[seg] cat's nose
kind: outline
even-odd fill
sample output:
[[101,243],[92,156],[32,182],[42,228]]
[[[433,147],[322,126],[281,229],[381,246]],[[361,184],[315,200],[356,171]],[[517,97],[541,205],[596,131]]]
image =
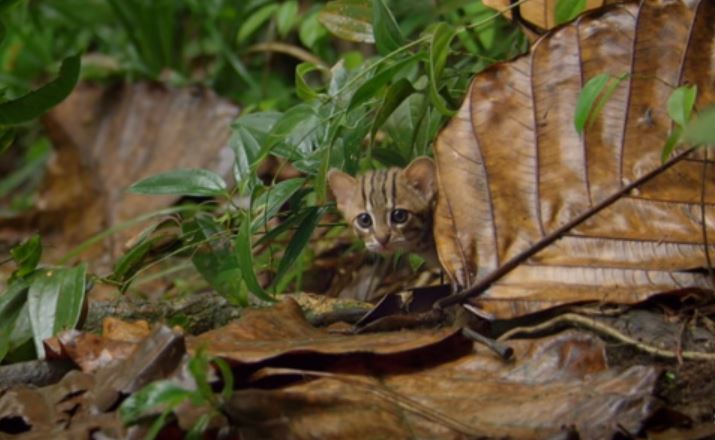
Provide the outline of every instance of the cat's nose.
[[387,245],[390,239],[390,233],[383,235],[376,235],[376,239],[379,243],[380,245],[385,246]]

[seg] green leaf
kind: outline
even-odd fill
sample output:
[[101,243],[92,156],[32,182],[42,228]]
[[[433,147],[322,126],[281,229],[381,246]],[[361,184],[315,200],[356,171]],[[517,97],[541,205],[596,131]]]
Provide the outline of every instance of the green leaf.
[[691,86],[682,86],[675,89],[667,101],[667,109],[669,117],[679,125],[684,128],[690,119],[697,95],[697,85]]
[[678,142],[682,134],[682,129],[680,126],[676,126],[668,138],[662,150],[661,159],[662,162],[666,162],[669,158]]
[[308,213],[298,227],[286,249],[284,254],[280,262],[272,283],[274,287],[279,284],[282,279],[298,258],[308,243],[313,232],[321,219],[327,210],[327,207],[309,207]]
[[280,155],[294,161],[299,159],[313,152],[319,145],[321,134],[325,129],[326,124],[322,122],[315,108],[307,102],[293,107],[286,111],[280,119],[276,122],[271,131],[264,146],[264,150],[273,148],[277,145],[282,145],[286,148],[283,155],[281,151],[275,150],[271,151],[276,155]]
[[213,172],[203,169],[181,169],[167,172],[146,178],[130,186],[128,191],[141,194],[154,195],[173,195],[196,196],[213,196],[224,195],[226,192],[226,184],[220,176]]
[[[0,129],[0,155],[7,151],[12,144],[15,139],[16,132],[12,129]],[[0,36],[0,43],[1,41],[1,34]],[[0,22],[0,28],[2,25]]]
[[255,174],[253,171],[253,167],[258,161],[261,156],[261,146],[254,134],[242,125],[238,125],[234,130],[231,137],[230,144],[235,156],[234,167],[234,177],[237,184],[241,189],[242,194],[246,191],[251,191],[255,183]]
[[197,214],[193,221],[182,223],[182,231],[188,244],[195,244],[196,248],[192,254],[192,262],[197,270],[215,290],[232,304],[247,305],[248,303],[245,289],[243,288],[241,271],[231,242],[226,236],[225,231],[208,215]]
[[698,113],[697,117],[690,121],[685,130],[683,137],[689,142],[696,145],[715,145],[715,105],[711,105],[701,112]]
[[372,15],[371,0],[334,0],[326,4],[321,10],[319,14],[319,20],[327,30],[335,36],[344,40],[362,43],[375,43],[372,24]]
[[319,68],[314,64],[307,61],[296,66],[295,81],[296,93],[301,100],[308,101],[317,97],[318,97],[318,93],[313,90],[307,83],[305,79],[305,75],[310,72],[317,70]]
[[300,24],[299,33],[299,40],[308,48],[315,50],[319,42],[329,34],[326,29],[319,20],[319,14],[316,12],[307,15]]
[[278,10],[279,5],[275,3],[270,3],[257,10],[246,19],[241,26],[237,35],[237,41],[240,45],[243,43],[259,29],[265,22],[269,20],[274,13]]
[[440,94],[438,89],[446,62],[450,52],[450,44],[456,33],[454,29],[448,24],[444,22],[439,22],[435,28],[430,40],[429,53],[429,82],[430,98],[437,109],[445,116],[450,117],[454,115],[455,111],[449,109],[445,100]]
[[243,219],[239,228],[239,232],[236,238],[236,254],[243,278],[249,290],[257,297],[265,301],[273,302],[276,300],[266,292],[260,285],[257,279],[254,266],[253,253],[253,249],[251,239],[252,231],[250,218],[247,214]]
[[5,291],[0,296],[0,363],[13,348],[13,339],[23,342],[31,338],[31,332],[28,332],[24,335],[19,335],[17,330],[23,330],[15,326],[21,313],[27,310],[27,295],[29,284],[25,279],[14,279]]
[[577,101],[574,117],[574,123],[577,134],[582,135],[587,126],[591,126],[600,114],[605,105],[615,92],[618,87],[629,75],[625,74],[618,77],[613,77],[605,73],[599,74],[590,79],[584,86]]
[[404,45],[406,41],[400,30],[393,15],[383,0],[372,0],[372,19],[374,38],[378,52],[384,56]]
[[354,93],[348,106],[348,114],[365,102],[374,97],[382,91],[383,87],[393,80],[403,70],[413,65],[422,55],[418,53],[409,57],[402,59],[387,67],[362,84]]
[[281,4],[276,14],[276,20],[277,30],[280,37],[285,38],[289,33],[299,18],[299,11],[298,2],[295,0],[290,0],[282,4]]
[[19,98],[0,104],[0,126],[5,125],[19,124],[33,119],[41,115],[62,101],[68,96],[75,86],[79,78],[80,68],[80,56],[76,55],[67,58],[63,61],[57,78],[41,87]]
[[376,115],[371,134],[374,138],[376,132],[401,103],[411,95],[415,90],[411,83],[406,78],[402,78],[389,87],[381,104]]
[[255,232],[260,226],[264,225],[277,213],[281,206],[285,203],[303,186],[305,179],[301,178],[294,178],[285,180],[270,187],[253,201],[254,223],[251,230]]
[[162,380],[151,383],[145,387],[131,395],[124,400],[119,408],[119,414],[122,421],[125,425],[132,425],[137,423],[145,416],[157,410],[159,406],[169,411],[177,406],[189,398],[193,392],[182,388],[172,381],[168,380]]
[[226,401],[228,401],[233,393],[234,383],[234,378],[233,373],[228,363],[224,359],[216,357],[213,361],[218,367],[221,373],[222,378],[224,385],[221,394],[222,398]]
[[5,12],[11,7],[19,3],[24,0],[0,0],[0,12]]
[[598,97],[610,79],[610,74],[603,73],[595,76],[588,81],[584,86],[577,101],[575,110],[574,119],[575,128],[579,136],[583,134],[589,116]]
[[200,347],[194,356],[189,359],[188,368],[197,385],[197,389],[199,393],[206,401],[210,401],[213,397],[213,392],[211,386],[208,381],[208,375],[210,367],[209,360],[204,348]]
[[555,7],[555,16],[556,24],[560,25],[570,21],[584,11],[586,7],[586,0],[558,0],[558,1]]
[[43,340],[55,335],[61,331],[74,328],[79,320],[85,296],[85,280],[86,266],[83,264],[74,268],[63,268],[45,269],[37,272],[33,277],[28,294],[28,307],[35,348],[39,358],[44,358]]
[[40,260],[42,252],[42,246],[40,236],[35,234],[18,245],[11,249],[10,253],[17,266],[14,276],[19,277],[24,277],[32,272],[37,266]]

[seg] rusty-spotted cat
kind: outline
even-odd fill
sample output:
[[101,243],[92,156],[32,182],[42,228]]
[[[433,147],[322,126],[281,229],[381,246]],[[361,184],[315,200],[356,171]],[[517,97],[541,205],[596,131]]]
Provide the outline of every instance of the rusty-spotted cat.
[[357,236],[363,240],[368,250],[386,255],[399,251],[413,252],[419,255],[432,267],[439,267],[435,249],[432,227],[433,223],[433,213],[437,192],[436,172],[434,163],[429,157],[417,157],[405,169],[395,168],[372,170],[355,177],[334,169],[330,170],[327,176],[329,186],[336,199],[338,209],[346,220],[351,225]]

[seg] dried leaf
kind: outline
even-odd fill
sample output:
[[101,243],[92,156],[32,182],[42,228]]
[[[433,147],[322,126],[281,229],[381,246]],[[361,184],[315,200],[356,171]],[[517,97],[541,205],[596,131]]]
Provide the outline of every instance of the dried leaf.
[[[452,279],[461,286],[469,286],[528,249],[538,241],[661,164],[661,150],[673,125],[667,113],[667,101],[673,86],[686,83],[698,86],[696,109],[715,101],[715,73],[712,69],[715,8],[713,2],[646,2],[617,6],[598,16],[587,16],[541,39],[528,54],[509,63],[496,65],[475,77],[460,111],[439,136],[435,146],[441,196],[436,209],[435,230],[441,262]],[[657,293],[709,287],[705,276],[687,270],[706,266],[699,202],[702,156],[684,160],[578,226],[501,279],[474,303],[499,318],[508,318],[567,303],[586,301],[635,303]],[[579,92],[587,80],[603,73],[616,77],[628,74],[583,137],[579,137],[572,122]],[[713,178],[715,171],[711,165],[707,170],[706,210],[708,230],[715,225]]]

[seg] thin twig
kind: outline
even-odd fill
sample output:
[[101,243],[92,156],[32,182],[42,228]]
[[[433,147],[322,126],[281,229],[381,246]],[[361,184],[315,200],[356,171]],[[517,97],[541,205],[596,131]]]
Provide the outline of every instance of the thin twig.
[[444,308],[464,301],[469,298],[480,295],[495,282],[510,272],[540,251],[550,245],[572,229],[620,199],[634,189],[637,188],[668,169],[689,155],[695,148],[691,147],[674,156],[668,161],[624,187],[596,205],[533,244],[530,248],[519,254],[488,275],[475,285],[461,292],[442,299],[435,303],[436,308]]
[[[610,337],[618,341],[632,346],[642,351],[655,356],[671,359],[678,359],[678,353],[672,350],[662,349],[656,347],[639,341],[602,322],[597,321],[594,319],[571,313],[566,313],[534,326],[526,327],[518,327],[510,330],[499,337],[499,341],[508,339],[518,334],[532,334],[541,332],[552,329],[560,324],[570,324],[584,327]],[[683,359],[709,361],[715,361],[715,353],[700,352],[692,351],[682,351],[680,354]]]

